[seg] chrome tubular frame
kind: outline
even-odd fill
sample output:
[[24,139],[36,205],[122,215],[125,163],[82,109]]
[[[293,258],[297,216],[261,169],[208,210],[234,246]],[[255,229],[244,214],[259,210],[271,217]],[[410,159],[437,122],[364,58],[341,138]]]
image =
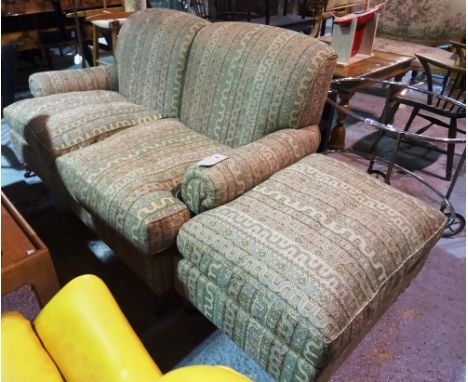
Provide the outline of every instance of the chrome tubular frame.
[[[455,184],[460,174],[466,159],[466,147],[460,159],[455,172],[452,178],[447,192],[445,195],[420,176],[409,170],[395,163],[401,142],[406,138],[410,138],[420,143],[466,144],[466,138],[439,138],[426,135],[413,133],[397,128],[390,124],[382,123],[371,118],[367,118],[340,105],[328,97],[327,102],[338,111],[359,121],[364,122],[365,126],[373,127],[378,131],[378,135],[371,149],[371,153],[358,152],[354,150],[346,149],[343,151],[364,157],[370,160],[368,172],[372,170],[373,165],[376,160],[387,165],[387,173],[378,172],[385,177],[385,182],[389,185],[393,169],[396,168],[406,174],[414,178],[427,187],[441,199],[441,211],[448,210],[448,220],[447,225],[450,226],[456,219],[456,213],[449,199]],[[369,78],[349,78],[336,79],[331,82],[331,88],[328,94],[339,93],[334,87],[339,87],[341,84],[345,89],[347,83],[366,82],[364,83],[382,84],[399,89],[408,89],[424,93],[451,103],[465,110],[466,112],[466,105],[454,99],[423,89],[399,82],[382,80]],[[395,146],[392,155],[390,159],[385,159],[377,155],[377,146],[379,141],[387,132],[396,137]],[[387,102],[391,99],[387,95]],[[330,136],[330,130],[327,135]]]

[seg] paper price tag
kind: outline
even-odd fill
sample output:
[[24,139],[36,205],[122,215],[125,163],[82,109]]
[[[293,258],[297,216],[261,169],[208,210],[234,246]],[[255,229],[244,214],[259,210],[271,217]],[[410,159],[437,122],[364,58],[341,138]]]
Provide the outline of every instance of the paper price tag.
[[198,166],[205,167],[210,167],[228,158],[229,157],[222,154],[217,153],[209,157],[203,159],[197,163]]
[[374,125],[374,121],[373,120],[369,118],[365,118],[365,121],[364,122],[365,126],[372,126]]

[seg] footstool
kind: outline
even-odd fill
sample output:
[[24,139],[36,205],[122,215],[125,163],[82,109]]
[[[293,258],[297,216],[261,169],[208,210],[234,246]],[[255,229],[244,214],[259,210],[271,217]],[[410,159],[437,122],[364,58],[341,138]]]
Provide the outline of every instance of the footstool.
[[440,211],[371,177],[347,164],[320,154],[314,154],[281,171],[234,201],[195,217],[181,227],[177,240],[178,248],[183,257],[178,266],[178,277],[187,296],[200,311],[252,357],[278,381],[303,381],[326,380],[390,305],[408,285],[422,267],[430,250],[442,235],[447,220]]

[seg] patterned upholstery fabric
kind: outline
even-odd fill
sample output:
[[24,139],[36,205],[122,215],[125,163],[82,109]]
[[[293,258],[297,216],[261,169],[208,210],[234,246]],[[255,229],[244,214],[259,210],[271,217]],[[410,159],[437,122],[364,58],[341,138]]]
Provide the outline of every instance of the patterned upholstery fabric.
[[179,249],[184,258],[179,264],[178,273],[190,299],[202,312],[280,381],[311,381],[328,365],[339,358],[348,346],[357,341],[381,313],[381,308],[398,296],[424,262],[426,255],[442,234],[447,219],[440,211],[367,175],[347,164],[319,154],[313,154],[280,172],[231,203],[196,216],[181,228],[177,240]]
[[83,208],[74,200],[67,198],[67,203],[84,224],[85,224],[101,238],[138,277],[157,295],[162,295],[169,291],[174,285],[174,270],[175,252],[177,252],[175,246],[156,255],[150,256],[145,256],[134,246],[121,235],[116,232],[110,225],[90,213]]
[[226,151],[226,147],[186,127],[178,121],[171,119],[165,119],[137,126],[119,133],[103,141],[63,156],[57,160],[57,167],[64,183],[71,194],[81,205],[124,237],[144,254],[154,254],[173,245],[179,228],[190,216],[187,207],[170,192],[177,188],[186,169],[195,162],[220,150]]
[[189,168],[185,174],[182,183],[182,197],[188,208],[193,212],[198,213],[225,204],[259,184],[273,174],[282,169],[296,162],[305,156],[316,151],[320,142],[320,133],[317,125],[296,130],[290,129],[280,130],[247,145],[234,149],[227,160],[221,162],[211,167],[203,167],[195,165]]
[[179,117],[183,83],[186,69],[189,50],[195,34],[208,23],[202,19],[185,13],[167,9],[147,9],[131,16],[124,25],[120,33],[116,51],[116,60],[118,68],[119,92],[132,102],[160,111],[163,117]]
[[159,112],[151,110],[145,107],[130,103],[118,93],[104,90],[82,92],[71,92],[66,95],[60,94],[23,100],[15,103],[4,109],[4,115],[12,131],[23,138],[28,144],[41,148],[46,151],[45,155],[54,158],[76,149],[89,145],[105,138],[119,130],[142,123],[160,118]]
[[45,96],[53,94],[77,91],[98,90],[107,90],[118,91],[117,69],[115,65],[108,65],[76,70],[53,71],[41,72],[32,74],[29,79],[29,87],[32,94],[35,97]]
[[214,139],[219,142],[234,147],[245,145],[281,128],[296,128],[314,125],[319,123],[336,59],[334,51],[323,43],[308,36],[278,28],[255,24],[227,22],[229,23],[215,23],[204,28],[196,35],[190,54],[182,102],[181,121],[191,128]]
[[386,0],[386,3],[382,10],[378,26],[378,35],[401,40],[405,42],[415,42],[433,46],[443,44],[447,44],[450,40],[461,41],[466,38],[466,0],[427,0],[423,1],[415,0]]

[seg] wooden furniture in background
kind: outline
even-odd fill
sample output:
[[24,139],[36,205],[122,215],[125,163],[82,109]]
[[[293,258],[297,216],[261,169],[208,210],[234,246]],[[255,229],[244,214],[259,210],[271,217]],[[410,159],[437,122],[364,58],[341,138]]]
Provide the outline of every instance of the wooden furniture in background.
[[[446,99],[435,98],[432,94],[426,94],[410,89],[405,89],[397,93],[394,97],[395,102],[392,107],[394,111],[390,114],[395,114],[400,104],[406,105],[412,108],[412,113],[405,126],[404,131],[408,131],[411,127],[416,117],[417,116],[424,119],[428,124],[415,131],[416,134],[422,134],[427,130],[434,125],[442,126],[447,129],[449,139],[457,138],[457,133],[466,134],[466,131],[458,127],[457,121],[466,117],[466,68],[461,66],[450,65],[437,61],[430,57],[417,54],[416,56],[423,67],[426,75],[427,85],[427,90],[436,94],[450,98]],[[446,181],[451,179],[455,152],[455,144],[450,142],[447,146],[447,158],[445,176]],[[455,103],[457,100],[459,104]]]
[[[371,78],[385,80],[395,78],[396,81],[400,81],[404,74],[410,70],[413,57],[386,52],[374,50],[374,56],[362,61],[344,67],[340,66],[336,66],[333,78],[359,77],[364,78]],[[324,136],[324,140],[328,143],[328,138],[330,138],[328,148],[340,150],[344,148],[346,131],[344,126],[345,118],[345,113],[338,112],[336,120],[336,125],[331,134],[331,137]],[[344,87],[339,91],[339,104],[349,109],[349,104],[352,97],[358,89],[364,88],[370,86],[370,82],[363,81]]]
[[137,11],[145,9],[148,6],[146,0],[122,0],[121,5],[110,7],[107,6],[107,0],[103,0],[103,7],[98,9],[86,10],[74,12],[67,14],[68,18],[75,18],[76,29],[79,30],[80,26],[80,19],[84,18],[92,27],[92,43],[93,47],[92,56],[92,66],[97,66],[99,63],[99,53],[100,47],[99,40],[100,36],[104,37],[110,35],[110,41],[106,38],[114,56],[118,33],[123,22],[132,14]]
[[[411,70],[415,72],[424,72],[424,69],[420,61],[416,59],[416,55],[423,55],[441,63],[447,66],[465,66],[465,60],[464,62],[465,53],[463,48],[464,44],[450,41],[450,44],[454,47],[454,51],[429,46],[412,42],[403,41],[382,37],[375,37],[374,49],[391,53],[405,55],[413,57],[414,59],[411,64]],[[436,71],[435,73],[442,74],[443,72]]]
[[2,296],[24,285],[30,284],[35,291],[41,305],[44,306],[60,288],[56,273],[48,250],[44,244],[33,230],[12,204],[2,191],[1,196],[1,232],[2,236],[1,251],[1,258],[2,278],[1,283],[2,291]]
[[114,57],[118,33],[122,24],[133,12],[116,11],[110,12],[103,10],[101,13],[86,17],[86,21],[91,23],[93,36],[93,66],[97,66],[99,63],[99,49],[100,51],[99,41],[100,31],[110,31],[111,37],[111,46],[112,54]]
[[[329,1],[327,7],[327,11],[333,18],[333,22],[331,46],[334,48],[338,55],[337,64],[344,66],[366,59],[372,56],[373,46],[379,18],[379,11],[385,0],[381,3],[373,7],[369,8],[369,1],[359,1],[353,0],[341,1]],[[344,16],[340,16],[333,11],[343,8],[344,5],[347,9]],[[354,6],[359,6],[360,10],[359,12],[354,9]]]
[[285,0],[281,3],[276,0],[238,0],[234,1],[218,0],[189,0],[189,7],[191,11],[199,17],[206,18],[212,21],[244,21],[274,26],[297,31],[309,33],[311,28],[315,21],[316,11],[316,3],[321,1],[311,0]]

